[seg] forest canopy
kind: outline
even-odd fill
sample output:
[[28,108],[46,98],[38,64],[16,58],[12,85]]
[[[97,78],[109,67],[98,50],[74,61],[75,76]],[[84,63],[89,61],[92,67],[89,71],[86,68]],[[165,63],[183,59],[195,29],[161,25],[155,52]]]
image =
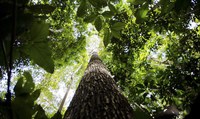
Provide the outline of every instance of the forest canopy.
[[[136,114],[136,119],[147,118],[152,118],[159,112],[168,106],[175,105],[180,112],[180,118],[182,118],[190,112],[190,106],[200,91],[200,20],[200,0],[49,0],[1,0],[0,3],[0,50],[0,116],[6,119],[12,109],[13,116],[21,119],[38,118],[53,118],[62,117],[67,105],[60,111],[61,115],[57,113],[61,101],[67,88],[73,93],[82,76],[92,52],[97,51],[103,61],[110,71],[122,92],[128,99]],[[56,95],[60,90],[62,93]]]

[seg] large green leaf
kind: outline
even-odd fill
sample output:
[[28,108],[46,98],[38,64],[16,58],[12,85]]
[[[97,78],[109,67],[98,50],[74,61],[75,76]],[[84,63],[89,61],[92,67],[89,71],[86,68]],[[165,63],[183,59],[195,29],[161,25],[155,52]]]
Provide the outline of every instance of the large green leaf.
[[136,23],[141,23],[145,21],[147,17],[147,13],[149,12],[148,5],[149,4],[146,4],[141,7],[142,8],[137,9],[136,13],[135,11]]
[[22,91],[23,86],[22,88],[23,83],[23,79],[24,78],[20,77],[17,82],[14,88],[15,95],[17,96],[21,95]]
[[111,37],[111,33],[109,29],[110,28],[105,28],[104,31],[104,37],[103,42],[105,47],[107,47],[107,46],[110,42],[112,35]]
[[27,101],[27,97],[16,97],[12,103],[12,107],[14,119],[32,119],[32,115],[35,113],[34,108],[33,102],[29,102]]
[[115,15],[114,14],[112,11],[111,11],[106,11],[101,14],[106,18],[110,18]]
[[54,72],[54,63],[51,57],[51,51],[48,46],[48,43],[46,42],[42,43],[38,43],[30,44],[24,47],[24,51],[30,58],[31,59],[37,64],[46,70],[47,72],[52,73]]
[[111,29],[111,32],[114,37],[119,39],[121,36],[120,31],[114,30]]
[[39,96],[40,96],[41,90],[39,89],[35,90],[31,95],[32,101],[36,101]]
[[111,12],[112,11],[113,13],[117,13],[117,11],[114,5],[110,4],[108,4],[108,6]]
[[102,21],[101,16],[98,16],[95,21],[94,23],[95,27],[97,30],[98,31],[100,31],[102,27]]
[[35,84],[34,85],[32,77],[29,72],[24,72],[24,77],[20,77],[17,82],[14,88],[15,95],[18,96],[23,96],[21,95],[26,96],[29,94],[34,90]]
[[114,37],[119,38],[121,37],[121,35],[120,31],[125,27],[125,23],[121,22],[117,22],[111,26],[111,32]]
[[30,30],[29,34],[26,34],[24,37],[24,39],[28,39],[28,43],[27,43],[22,47],[21,51],[23,52],[32,60],[37,64],[46,70],[47,72],[52,73],[54,72],[54,63],[51,57],[51,51],[48,45],[47,39],[49,28],[48,24],[46,24],[42,22],[34,22]]
[[119,31],[125,27],[125,23],[120,22],[116,22],[115,24],[111,26],[111,30]]
[[98,14],[92,13],[91,14],[91,15],[85,17],[84,22],[90,23],[94,21],[96,19],[97,15]]
[[30,36],[30,40],[34,43],[35,42],[46,41],[46,39],[49,33],[49,25],[43,22],[34,22],[32,25],[31,29],[30,30],[30,34],[29,32]]
[[40,94],[40,89],[38,89],[34,91],[34,85],[32,77],[29,72],[24,72],[23,77],[20,77],[18,80],[17,84],[16,84],[14,89],[15,93],[15,97],[13,101],[12,102],[12,106],[14,119],[31,119],[36,112],[37,110],[39,114],[35,117],[41,117],[41,119],[45,117],[44,111],[43,113],[42,111],[42,107],[38,108],[37,109],[37,105],[34,105],[35,100],[36,101]]
[[26,80],[26,81],[23,87],[23,91],[27,93],[31,93],[34,89],[35,85],[33,82],[33,80],[31,74],[28,72],[24,72],[24,76]]
[[48,119],[48,117],[46,115],[44,109],[40,106],[42,105],[37,105],[36,107],[37,113],[34,118],[35,119]]
[[87,5],[86,0],[82,0],[79,7],[78,6],[77,15],[79,17],[84,17],[84,16],[87,12]]

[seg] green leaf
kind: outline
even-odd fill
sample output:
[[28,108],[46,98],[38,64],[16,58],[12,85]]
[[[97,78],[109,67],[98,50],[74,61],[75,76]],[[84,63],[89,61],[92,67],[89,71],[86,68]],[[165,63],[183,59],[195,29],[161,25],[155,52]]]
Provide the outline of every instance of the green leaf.
[[31,95],[31,97],[33,101],[38,100],[36,99],[40,96],[41,90],[39,89],[35,90]]
[[110,17],[114,16],[114,13],[111,11],[106,11],[102,13],[103,16],[107,18],[112,18]]
[[33,82],[33,80],[31,74],[28,72],[24,72],[24,76],[26,80],[26,81],[23,88],[23,92],[27,93],[31,93],[34,89],[35,85]]
[[114,5],[110,4],[108,6],[110,10],[114,13],[117,13],[117,11]]
[[111,37],[111,33],[109,29],[110,28],[105,28],[104,31],[104,37],[103,42],[105,47],[108,47],[106,46],[110,43],[111,39],[112,35]]
[[32,5],[27,7],[31,12],[41,14],[46,14],[50,13],[54,11],[56,7],[50,6],[52,5],[44,4],[34,4],[36,5]]
[[25,46],[23,51],[34,61],[34,63],[38,64],[40,67],[44,68],[47,72],[52,73],[54,72],[54,63],[51,57],[51,51],[48,46],[48,44],[44,42],[45,43],[41,43],[35,44],[37,43],[26,45],[28,46]]
[[32,42],[45,41],[49,33],[49,25],[43,22],[34,22],[32,25],[31,29],[30,30],[30,38]]
[[139,13],[141,18],[145,18],[148,12],[148,10],[147,9],[143,9],[139,11]]
[[48,72],[51,73],[53,73],[54,69],[54,63],[51,57],[51,50],[50,50],[46,39],[48,35],[48,28],[49,28],[48,24],[46,24],[42,22],[34,22],[30,30],[29,34],[26,34],[25,37],[26,38],[30,40],[30,41],[21,48],[22,53],[23,52],[32,60],[37,64],[43,68]]
[[116,22],[115,24],[111,26],[111,30],[119,31],[125,27],[125,23],[120,22]]
[[121,31],[113,30],[111,28],[111,31],[112,35],[116,38],[120,38],[121,37],[120,32]]
[[40,106],[42,105],[37,105],[36,107],[37,113],[34,118],[35,119],[48,119],[48,117],[46,115],[44,109]]
[[135,14],[136,19],[136,23],[141,23],[145,21],[147,17],[147,14],[149,10],[148,9],[148,4],[143,5],[140,9],[138,9]]
[[79,17],[84,17],[85,14],[87,14],[87,5],[86,0],[82,0],[79,7],[78,6],[77,15]]
[[24,78],[22,77],[19,78],[17,83],[16,84],[14,88],[15,95],[18,96],[23,96],[21,95],[25,96],[29,95],[34,89],[35,85],[33,82],[32,76],[31,76],[29,72],[24,72],[23,77],[24,75]]
[[22,90],[23,88],[22,87],[23,83],[23,79],[24,78],[20,77],[17,82],[14,88],[15,95],[17,96],[21,95]]
[[102,27],[102,20],[100,16],[98,16],[95,21],[94,23],[95,27],[97,30],[98,31],[100,31]]
[[84,20],[84,22],[90,23],[94,21],[96,19],[97,15],[98,14],[92,13],[90,14],[92,15],[87,16]]
[[[41,90],[37,90],[33,92],[35,83],[34,85],[32,77],[29,72],[24,72],[23,77],[21,77],[19,78],[17,83],[14,88],[15,94],[16,95],[13,101],[12,102],[12,106],[14,118],[25,119],[31,119],[33,115],[36,111],[35,110],[34,101],[39,97],[40,91]],[[24,81],[25,80],[27,81]]]
[[33,110],[34,108],[33,102],[28,102],[26,97],[16,97],[12,103],[12,106],[14,119],[31,119],[33,114],[36,112]]

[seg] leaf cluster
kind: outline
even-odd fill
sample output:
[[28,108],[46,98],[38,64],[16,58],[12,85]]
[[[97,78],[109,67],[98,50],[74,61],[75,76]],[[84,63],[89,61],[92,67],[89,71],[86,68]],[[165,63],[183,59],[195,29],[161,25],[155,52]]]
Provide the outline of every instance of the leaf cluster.
[[[49,48],[47,39],[46,39],[49,34],[49,26],[48,24],[44,22],[49,14],[56,8],[52,6],[47,4],[31,4],[28,0],[18,1],[16,4],[16,11],[13,11],[13,1],[7,0],[9,1],[3,1],[0,3],[1,15],[1,29],[0,31],[2,35],[1,36],[1,43],[0,41],[1,46],[0,57],[1,57],[0,62],[0,66],[4,69],[8,68],[8,63],[9,65],[8,58],[9,60],[11,56],[13,64],[17,66],[21,64],[27,64],[27,62],[31,60],[32,61],[43,68],[47,71],[51,73],[53,73],[54,69],[54,64],[52,59],[51,58],[51,52]],[[14,36],[17,38],[13,40],[15,41],[10,40],[13,38],[10,36]],[[11,47],[13,47],[13,51],[11,55]],[[3,72],[3,70],[1,70],[1,75]],[[14,18],[14,15],[18,17]],[[12,25],[15,24],[17,25]]]
[[[153,115],[168,105],[177,105],[181,111],[189,110],[189,106],[199,91],[199,37],[199,11],[199,1],[190,1],[186,0],[182,1],[178,0],[172,1],[159,0],[161,1],[134,0],[130,0],[128,4],[120,4],[124,9],[112,16],[112,18],[108,20],[109,25],[104,32],[104,45],[106,46],[108,52],[112,51],[112,59],[108,59],[107,64],[116,81],[119,81],[122,89],[129,98],[130,102],[139,104],[150,113]],[[124,23],[124,27],[113,37],[108,37],[108,34],[115,34],[111,29],[115,24],[115,22],[120,22]],[[197,26],[193,28],[190,25],[191,22],[196,23]]]

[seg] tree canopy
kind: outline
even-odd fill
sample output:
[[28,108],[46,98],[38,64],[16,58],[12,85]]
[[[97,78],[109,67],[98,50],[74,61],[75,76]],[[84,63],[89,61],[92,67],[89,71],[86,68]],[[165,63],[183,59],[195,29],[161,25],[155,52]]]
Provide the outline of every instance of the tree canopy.
[[[61,99],[57,100],[53,92],[58,91],[59,87],[65,87],[64,91],[69,83],[72,76],[74,85],[70,88],[75,88],[87,65],[89,56],[93,50],[98,50],[101,58],[113,75],[121,90],[128,99],[133,108],[136,112],[136,119],[153,117],[167,106],[174,105],[180,110],[182,117],[189,113],[191,105],[200,90],[200,29],[199,25],[200,13],[200,0],[50,0],[1,0],[0,3],[0,49],[0,91],[0,116],[5,119],[12,111],[14,117],[20,118],[55,118],[60,115],[56,112]],[[95,45],[88,45],[93,42],[100,45],[96,49],[90,48]],[[94,36],[98,36],[98,40],[88,40]],[[23,116],[25,110],[28,112]],[[26,105],[25,109],[21,105]]]

